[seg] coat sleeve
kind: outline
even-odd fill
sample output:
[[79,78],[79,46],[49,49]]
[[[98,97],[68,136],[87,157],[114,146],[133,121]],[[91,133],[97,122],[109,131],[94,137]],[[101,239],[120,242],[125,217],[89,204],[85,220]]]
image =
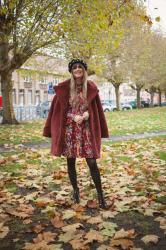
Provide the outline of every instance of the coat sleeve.
[[48,115],[48,117],[47,117],[45,125],[43,131],[43,136],[47,137],[51,137],[51,120],[54,108],[54,106],[56,102],[57,96],[55,95],[52,101]]
[[108,128],[105,116],[101,102],[101,101],[98,93],[96,97],[96,102],[98,110],[100,122],[101,132],[101,138],[108,138],[109,136]]

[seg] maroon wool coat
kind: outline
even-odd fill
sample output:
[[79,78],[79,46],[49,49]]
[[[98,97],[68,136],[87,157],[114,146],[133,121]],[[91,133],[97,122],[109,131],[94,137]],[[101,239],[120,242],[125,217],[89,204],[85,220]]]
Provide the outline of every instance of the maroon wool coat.
[[[65,131],[65,126],[68,108],[69,98],[70,83],[70,79],[60,83],[56,86],[54,88],[56,94],[53,99],[51,105],[50,109],[44,128],[43,132],[43,136],[50,137],[52,138],[51,149],[51,154],[57,156],[61,156],[64,139]],[[98,93],[99,91],[95,83],[88,80],[87,87],[87,93],[88,107],[90,127],[92,138],[92,146],[94,158],[100,158],[101,138],[105,138],[109,137],[107,124],[101,103],[100,98]]]

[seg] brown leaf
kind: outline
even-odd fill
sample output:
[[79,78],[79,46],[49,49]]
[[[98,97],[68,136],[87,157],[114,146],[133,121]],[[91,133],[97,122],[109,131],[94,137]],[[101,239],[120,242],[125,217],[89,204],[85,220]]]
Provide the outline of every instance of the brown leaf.
[[73,209],[77,212],[81,212],[85,211],[85,207],[81,206],[83,205],[78,204],[74,204],[70,207]]
[[115,239],[126,238],[131,238],[135,237],[134,234],[135,234],[135,230],[133,229],[125,231],[122,227],[122,229],[116,232],[113,238]]
[[35,225],[33,229],[34,232],[39,233],[44,230],[44,228],[40,223],[39,225]]
[[83,225],[80,223],[76,223],[74,224],[68,225],[63,227],[62,230],[65,232],[71,231],[69,232],[74,231],[75,231],[79,228],[82,227],[83,229]]
[[45,241],[47,243],[54,241],[56,236],[58,235],[55,233],[50,232],[48,231],[49,232],[44,232],[40,234],[39,233],[37,237],[32,240],[36,243],[43,241]]
[[84,243],[84,241],[80,239],[74,239],[68,242],[71,244],[72,248],[72,249],[77,250],[81,250],[79,249],[84,250],[90,250],[90,247],[89,246],[85,246]]
[[30,219],[25,219],[24,221],[23,219],[23,224],[29,224],[33,221]]
[[134,244],[131,240],[127,239],[112,239],[110,244],[111,248],[113,246],[120,246],[123,250],[127,250],[134,246]]
[[87,205],[88,208],[97,208],[97,201],[95,200],[88,200]]
[[111,247],[107,245],[101,244],[103,245],[99,245],[101,246],[96,249],[98,250],[118,250],[118,248]]
[[44,207],[49,204],[54,204],[54,200],[50,200],[52,199],[45,197],[41,197],[39,198],[35,201],[35,205],[38,207]]
[[50,248],[45,241],[40,241],[42,242],[34,243],[25,243],[25,245],[23,249],[26,250],[50,250]]
[[0,159],[0,165],[2,165],[6,163],[6,159]]
[[86,244],[94,241],[102,242],[103,240],[103,236],[100,234],[101,233],[95,230],[91,230],[83,237],[87,239],[86,242]]
[[157,244],[159,237],[156,235],[147,235],[142,238],[140,239],[146,244],[148,244],[150,242]]
[[101,217],[102,216],[95,216],[97,217],[92,217],[88,220],[87,221],[88,223],[95,224],[101,223],[103,221]]
[[0,223],[0,239],[2,239],[7,235],[9,231],[9,227],[7,226],[2,225],[5,223]]
[[65,224],[59,216],[55,216],[55,217],[51,219],[51,221],[52,225],[56,228],[60,228],[65,226]]
[[54,172],[53,176],[54,177],[52,178],[57,180],[58,178],[58,180],[63,178],[67,173],[66,171],[57,171],[55,172]]

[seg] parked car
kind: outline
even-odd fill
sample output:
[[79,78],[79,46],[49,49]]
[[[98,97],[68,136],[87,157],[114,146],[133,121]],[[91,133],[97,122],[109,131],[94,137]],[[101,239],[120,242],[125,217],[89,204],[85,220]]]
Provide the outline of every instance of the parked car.
[[[137,107],[137,102],[135,101],[131,101],[127,102],[127,103],[132,106],[133,109],[136,109]],[[144,108],[144,106],[142,102],[141,103],[141,107]]]
[[[117,109],[115,101],[102,101],[102,104],[104,112],[111,111],[117,111]],[[132,106],[130,104],[126,103],[121,103],[120,105],[120,109],[123,110],[131,110],[132,108]]]
[[128,103],[121,103],[121,109],[124,110],[132,110],[132,106]]
[[117,108],[115,107],[114,107],[109,103],[105,102],[107,103],[102,103],[103,110],[104,112],[113,111],[114,108]]
[[142,104],[144,108],[147,107],[151,106],[150,105],[150,103],[151,102],[147,101],[142,100],[141,102],[141,106]]
[[166,106],[166,102],[162,102],[161,105],[162,106]]

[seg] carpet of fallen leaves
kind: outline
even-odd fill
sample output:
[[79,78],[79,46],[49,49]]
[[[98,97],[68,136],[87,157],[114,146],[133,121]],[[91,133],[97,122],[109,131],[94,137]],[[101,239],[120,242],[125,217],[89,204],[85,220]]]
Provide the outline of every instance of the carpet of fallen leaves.
[[21,249],[28,250],[52,250],[69,249],[88,250],[92,249],[103,250],[115,250],[119,249],[142,250],[166,250],[166,165],[165,156],[166,144],[164,136],[163,138],[145,139],[111,144],[105,143],[102,147],[102,158],[97,160],[101,172],[103,187],[105,194],[106,200],[109,206],[108,210],[99,209],[96,199],[96,192],[90,176],[88,168],[84,159],[77,159],[77,165],[78,181],[80,189],[81,203],[74,206],[72,199],[71,188],[66,169],[66,159],[54,157],[49,154],[49,149],[40,149],[27,148],[22,145],[5,145],[6,151],[1,153],[0,158],[0,249],[7,250],[17,250]]

